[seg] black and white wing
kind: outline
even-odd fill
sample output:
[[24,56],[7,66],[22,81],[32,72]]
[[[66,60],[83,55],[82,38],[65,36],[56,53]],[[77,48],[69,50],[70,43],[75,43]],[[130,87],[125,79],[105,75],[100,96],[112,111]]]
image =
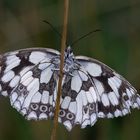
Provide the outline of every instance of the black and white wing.
[[5,96],[9,96],[11,104],[14,108],[15,108],[23,115],[28,119],[33,119],[37,120],[50,118],[53,116],[54,112],[56,96],[57,85],[58,79],[58,73],[52,72],[53,66],[52,62],[51,64],[51,59],[54,57],[58,56],[59,54],[60,53],[55,50],[42,48],[38,48],[33,49],[29,49],[21,50],[4,54],[5,55],[0,55],[0,94]]
[[[104,64],[96,60],[89,58],[81,56],[76,56],[76,62],[74,62],[78,65],[78,69],[76,69],[71,73],[64,74],[62,86],[62,93],[59,116],[59,122],[64,124],[67,129],[70,130],[77,124],[81,125],[82,128],[84,128],[88,125],[94,125],[98,118],[111,118],[125,115],[130,112],[131,108],[140,108],[140,97],[135,89],[125,79],[110,68]],[[10,98],[11,105],[19,111],[23,115],[29,120],[33,119],[38,120],[44,119],[53,118],[54,114],[58,83],[59,68],[55,69],[52,59],[60,55],[58,51],[50,49],[37,48],[39,49],[29,49],[21,50],[0,55],[0,94],[6,96]],[[59,58],[55,60],[59,60]]]
[[91,80],[89,80],[87,75],[84,73],[80,71],[77,70],[73,72],[72,75],[65,75],[64,77],[62,89],[62,95],[60,107],[59,118],[59,122],[64,124],[65,126],[69,131],[77,124],[81,125],[81,128],[85,128],[88,125],[92,125],[96,122],[97,118],[97,106],[96,95],[93,89],[91,88],[90,90],[90,85],[92,88],[92,85]]
[[129,113],[131,108],[140,108],[140,97],[137,93],[136,89],[135,88],[131,86],[131,84],[113,70],[104,64],[94,59],[82,56],[77,56],[76,58],[77,62],[80,66],[80,68],[72,73],[72,75],[66,76],[64,77],[64,81],[62,89],[62,98],[61,102],[59,118],[59,122],[63,123],[69,131],[77,124],[78,124],[82,127],[80,128],[84,128],[88,125],[89,125],[93,126],[99,117],[100,118],[111,118],[125,115]]

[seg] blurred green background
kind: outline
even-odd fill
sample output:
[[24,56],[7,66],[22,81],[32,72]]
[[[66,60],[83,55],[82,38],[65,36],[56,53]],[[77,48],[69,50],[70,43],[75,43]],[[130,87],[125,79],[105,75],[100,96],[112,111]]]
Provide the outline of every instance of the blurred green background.
[[[68,34],[67,41],[71,43],[79,37],[94,29],[102,29],[102,32],[97,32],[78,42],[73,48],[75,55],[84,55],[95,58],[105,63],[116,70],[119,73],[128,79],[139,92],[140,86],[140,0],[116,0],[118,1],[110,0],[70,0]],[[63,15],[63,0],[0,0],[0,52],[2,53],[18,49],[32,47],[46,47],[60,50],[60,37],[47,25],[41,21],[45,20],[49,21],[60,32],[62,31]],[[140,111],[133,109],[132,114],[121,118],[107,119],[99,119],[94,126],[83,129],[76,127],[70,132],[65,129],[63,125],[59,124],[57,139],[78,140],[76,139],[85,140],[140,140]],[[52,127],[52,121],[45,121],[35,122],[27,121],[14,109],[10,105],[9,98],[0,97],[0,140],[49,140]]]

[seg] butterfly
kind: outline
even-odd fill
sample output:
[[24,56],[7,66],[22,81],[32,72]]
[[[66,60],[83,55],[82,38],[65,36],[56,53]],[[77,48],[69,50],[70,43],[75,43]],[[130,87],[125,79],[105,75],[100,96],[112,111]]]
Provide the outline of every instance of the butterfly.
[[[95,59],[83,56],[74,56],[73,52],[70,46],[68,46],[65,51],[63,72],[64,74],[62,82],[62,95],[60,101],[60,108],[58,120],[61,123],[70,131],[75,125],[80,125],[82,129],[89,125],[94,125],[98,118],[111,118],[125,115],[130,113],[131,108],[140,108],[140,97],[135,88],[126,80],[124,78],[109,67]],[[26,48],[28,49],[19,50],[7,53],[0,55],[0,94],[4,96],[9,96],[11,105],[27,119],[30,120],[34,120],[53,119],[56,103],[58,85],[60,65],[60,53],[56,50],[51,49],[47,48]]]

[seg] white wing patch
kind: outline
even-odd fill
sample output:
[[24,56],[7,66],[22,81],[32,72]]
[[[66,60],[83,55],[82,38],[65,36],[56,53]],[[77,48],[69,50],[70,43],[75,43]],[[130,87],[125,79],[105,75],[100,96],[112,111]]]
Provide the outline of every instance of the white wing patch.
[[100,65],[93,63],[87,63],[87,67],[86,65],[85,69],[90,75],[95,76],[100,76],[102,72],[101,67]]
[[[40,83],[46,83],[47,84],[50,80],[51,77],[53,73],[51,69],[46,69],[42,71],[40,79]],[[47,77],[47,78],[46,79],[46,77]]]
[[13,71],[9,71],[1,78],[2,82],[6,83],[7,82],[11,81],[11,80],[15,75]]
[[75,75],[77,76],[72,77],[71,85],[71,89],[76,91],[78,93],[82,85],[82,82],[79,76],[80,75]]
[[31,53],[29,57],[29,61],[35,64],[38,64],[41,60],[45,59],[47,55],[45,54],[47,53],[36,51],[35,51]]

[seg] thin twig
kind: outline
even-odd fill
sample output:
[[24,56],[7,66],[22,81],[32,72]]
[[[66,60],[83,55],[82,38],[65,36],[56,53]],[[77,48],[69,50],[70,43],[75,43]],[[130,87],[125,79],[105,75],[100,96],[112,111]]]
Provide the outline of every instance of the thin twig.
[[56,101],[56,105],[54,117],[54,124],[51,136],[51,140],[55,140],[56,138],[56,131],[58,123],[58,117],[60,105],[60,99],[62,92],[61,94],[62,90],[61,92],[62,86],[63,73],[64,59],[64,53],[66,45],[67,28],[68,18],[69,1],[70,0],[64,0],[64,14],[63,29],[62,35],[61,46],[61,50],[60,65],[60,72],[59,74],[60,78],[59,76],[58,87],[58,92]]

